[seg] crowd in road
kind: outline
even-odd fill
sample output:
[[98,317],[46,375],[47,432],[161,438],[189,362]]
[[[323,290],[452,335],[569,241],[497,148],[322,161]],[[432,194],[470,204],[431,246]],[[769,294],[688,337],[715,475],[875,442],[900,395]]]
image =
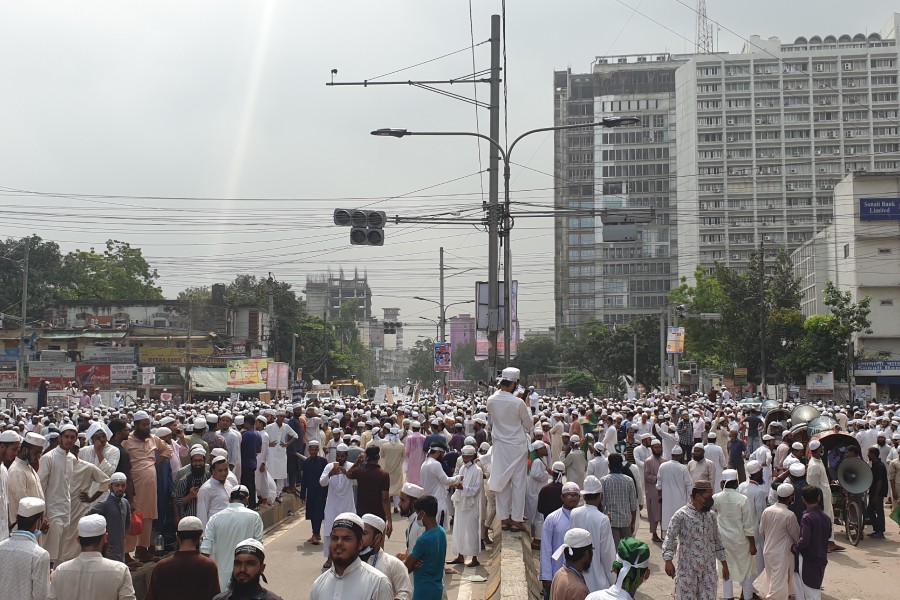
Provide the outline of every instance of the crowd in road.
[[[176,600],[279,598],[265,587],[265,538],[261,511],[291,495],[300,498],[312,535],[302,544],[322,548],[322,575],[308,586],[311,600],[351,595],[379,600],[440,600],[446,575],[460,566],[479,566],[478,556],[502,530],[529,534],[540,553],[540,577],[549,600],[629,598],[648,577],[651,552],[661,553],[677,599],[693,599],[724,598],[817,598],[826,576],[827,554],[843,549],[835,541],[831,493],[837,467],[858,447],[830,448],[791,429],[791,422],[763,420],[758,404],[737,404],[728,393],[674,397],[656,392],[625,400],[542,395],[521,386],[519,370],[508,367],[487,392],[436,398],[419,394],[386,404],[360,397],[324,398],[302,402],[219,399],[183,404],[160,402],[131,406],[86,402],[68,407],[12,408],[0,416],[0,589],[22,599],[135,598],[133,571],[151,562],[146,598]],[[873,476],[867,499],[872,538],[884,538],[886,509],[896,508],[900,483],[900,413],[895,405],[874,404],[855,409],[820,406],[840,430],[854,437]],[[386,539],[403,538],[406,549],[395,556],[383,551]],[[646,514],[650,539],[635,539],[642,511]]]

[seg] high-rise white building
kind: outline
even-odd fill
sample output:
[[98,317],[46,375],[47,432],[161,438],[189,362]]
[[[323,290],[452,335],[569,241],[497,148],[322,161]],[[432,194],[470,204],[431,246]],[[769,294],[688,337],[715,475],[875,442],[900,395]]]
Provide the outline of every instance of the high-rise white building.
[[[668,55],[664,54],[598,57],[590,74],[554,73],[555,124],[595,123],[605,116],[639,116],[641,124],[617,129],[576,129],[557,132],[555,150],[555,274],[556,328],[576,329],[592,317],[608,323],[626,322],[636,315],[658,313],[681,276],[691,279],[698,265],[711,269],[716,263],[739,269],[746,267],[750,252],[761,248],[772,259],[781,246],[793,250],[833,223],[833,188],[848,172],[900,171],[900,99],[897,34],[900,14],[893,14],[880,33],[800,37],[790,43],[753,36],[739,54]],[[602,244],[600,219],[568,214],[574,209],[615,207],[655,207],[656,222],[641,229],[639,242],[631,244]]]

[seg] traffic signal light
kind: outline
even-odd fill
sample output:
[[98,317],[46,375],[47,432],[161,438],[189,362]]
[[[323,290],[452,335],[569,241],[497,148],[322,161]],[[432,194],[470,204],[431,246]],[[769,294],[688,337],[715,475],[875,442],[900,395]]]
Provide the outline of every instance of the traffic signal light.
[[677,315],[680,317],[687,317],[688,315],[688,308],[685,304],[680,304],[675,306],[675,310]]
[[338,226],[351,227],[350,238],[351,245],[366,245],[381,246],[384,242],[384,227],[386,223],[386,213],[382,211],[375,211],[356,209],[335,209],[333,216],[334,224]]
[[391,322],[385,321],[383,324],[383,332],[386,334],[396,334],[397,328],[402,327],[402,322]]
[[699,370],[698,365],[697,363],[690,363],[690,374],[695,375],[699,374]]

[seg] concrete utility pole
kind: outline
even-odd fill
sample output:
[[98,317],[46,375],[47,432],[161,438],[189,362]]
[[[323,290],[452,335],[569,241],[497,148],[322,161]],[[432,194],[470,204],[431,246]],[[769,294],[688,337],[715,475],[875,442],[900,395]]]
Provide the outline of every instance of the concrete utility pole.
[[446,327],[446,320],[444,300],[444,248],[440,247],[439,259],[440,281],[439,306],[440,311],[439,332],[439,337],[441,343],[446,341],[445,329]]
[[191,340],[193,325],[193,316],[192,301],[189,301],[189,316],[187,334],[185,359],[186,363],[184,381],[183,403],[192,403],[191,395],[192,387],[190,383],[192,362],[192,338]]
[[25,365],[27,350],[25,343],[27,316],[27,299],[28,287],[29,265],[29,255],[31,238],[25,238],[23,273],[21,308],[21,328],[20,351],[18,366],[19,376],[19,384],[23,390],[27,388],[27,382],[25,376]]
[[764,398],[767,398],[766,371],[765,340],[765,321],[766,317],[765,294],[765,268],[764,241],[760,238],[759,247],[760,271],[760,279],[759,286],[760,300],[759,304],[760,308],[759,320],[760,336],[761,386]]
[[496,375],[498,368],[498,336],[500,316],[498,271],[499,267],[499,177],[500,91],[501,49],[501,15],[491,15],[491,56],[489,126],[489,136],[496,143],[490,144],[489,165],[489,194],[488,221],[489,244],[488,261],[488,337],[490,345],[488,360]]
[[659,317],[660,343],[659,359],[660,377],[660,391],[665,392],[666,367],[666,353],[665,355],[666,339],[665,314],[661,310]]
[[274,305],[274,294],[275,280],[273,275],[270,271],[268,278],[269,288],[269,301],[268,305],[269,319],[268,346],[267,355],[270,357],[275,358],[275,337],[276,319]]

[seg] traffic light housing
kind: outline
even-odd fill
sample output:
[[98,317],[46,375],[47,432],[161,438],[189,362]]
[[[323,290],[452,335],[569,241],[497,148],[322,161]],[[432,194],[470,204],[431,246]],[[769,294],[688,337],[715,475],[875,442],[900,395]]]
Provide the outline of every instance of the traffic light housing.
[[360,245],[381,246],[384,242],[384,227],[387,221],[385,212],[359,209],[334,209],[333,220],[336,226],[351,227],[350,236],[351,245]]
[[396,334],[396,330],[398,327],[402,327],[402,323],[396,322],[391,322],[385,321],[383,324],[383,332],[386,334]]
[[690,373],[693,375],[698,375],[699,373],[699,368],[697,363],[690,363]]

